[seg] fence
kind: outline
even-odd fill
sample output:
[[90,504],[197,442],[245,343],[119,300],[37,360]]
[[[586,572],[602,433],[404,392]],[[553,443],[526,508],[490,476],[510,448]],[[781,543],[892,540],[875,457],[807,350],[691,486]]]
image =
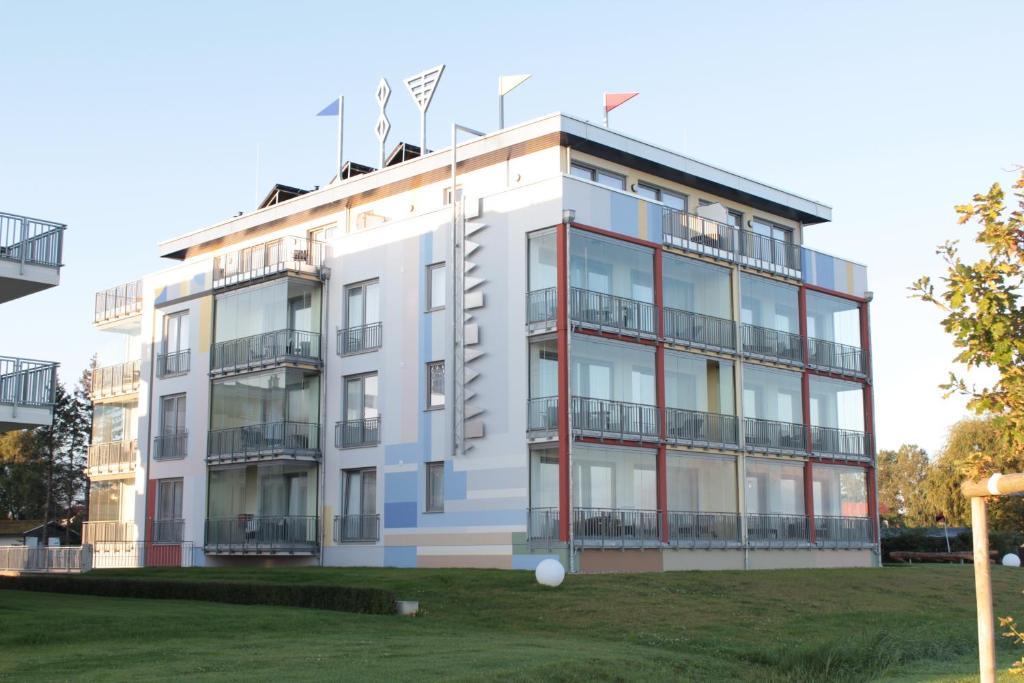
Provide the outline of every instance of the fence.
[[0,571],[6,571],[52,573],[67,573],[87,571],[93,566],[91,562],[92,550],[91,546],[52,546],[48,547],[0,546]]

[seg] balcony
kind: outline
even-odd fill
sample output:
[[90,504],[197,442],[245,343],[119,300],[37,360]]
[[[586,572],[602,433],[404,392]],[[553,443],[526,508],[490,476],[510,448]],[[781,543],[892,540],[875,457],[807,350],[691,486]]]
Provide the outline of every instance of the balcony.
[[857,517],[823,516],[815,515],[814,519],[816,542],[818,546],[830,548],[848,548],[871,547],[874,542],[873,521],[867,517]]
[[545,546],[560,542],[560,512],[558,507],[546,507],[544,508],[529,508],[528,513],[528,539],[532,542],[541,541]]
[[803,351],[800,335],[784,331],[752,325],[744,323],[740,325],[741,341],[741,349],[744,354],[773,362],[796,365],[802,365],[803,359]]
[[657,336],[657,310],[654,304],[574,287],[570,293],[570,317],[573,323],[624,336],[645,337],[653,338]]
[[356,420],[339,421],[335,425],[335,447],[340,448],[351,448],[375,446],[380,443],[380,416]]
[[319,545],[319,525],[317,516],[256,516],[248,514],[241,514],[234,517],[206,519],[205,528],[205,551],[214,554],[315,554]]
[[139,390],[140,378],[140,361],[136,360],[98,368],[93,371],[91,396],[93,400],[111,399],[135,394]]
[[114,549],[110,544],[132,544],[140,539],[135,522],[129,521],[88,521],[83,523],[82,530],[82,543],[96,546],[101,543],[103,548]]
[[528,399],[527,418],[527,430],[531,437],[553,436],[558,432],[558,397],[544,397]]
[[530,330],[543,329],[549,329],[555,327],[557,312],[557,289],[552,287],[540,290],[528,292],[526,302],[526,317],[527,325]]
[[187,349],[170,353],[158,354],[157,359],[156,375],[161,379],[183,375],[188,373],[190,369],[190,350]]
[[216,376],[261,370],[282,365],[291,365],[313,367],[320,367],[320,333],[287,329],[268,332],[213,344],[211,348],[210,375]]
[[300,236],[287,236],[219,255],[214,258],[212,278],[215,289],[250,283],[290,274],[297,274],[320,278],[323,274],[322,268],[325,254],[325,244]]
[[756,450],[783,453],[806,453],[806,431],[804,425],[756,418],[745,418],[744,422],[746,446],[748,450]]
[[741,264],[761,270],[799,279],[801,273],[801,247],[793,243],[762,235],[724,223],[667,207],[662,207],[662,231],[665,246]]
[[151,522],[152,543],[167,544],[182,543],[184,539],[184,519],[158,519]]
[[870,437],[871,436],[859,431],[811,425],[811,449],[814,454],[828,456],[838,459],[861,461],[871,461],[873,453]]
[[863,349],[857,347],[815,338],[808,338],[808,365],[813,368],[824,371],[859,378],[866,378],[866,355]]
[[620,440],[660,440],[660,423],[658,407],[652,405],[638,404],[576,396],[572,396],[572,426],[574,431],[590,436]]
[[380,535],[380,514],[353,514],[349,515],[334,516],[334,542],[339,543],[367,543],[379,541]]
[[23,297],[59,284],[60,269],[62,265],[63,224],[0,212],[0,303]]
[[153,450],[153,458],[158,461],[173,460],[179,460],[187,457],[188,451],[188,434],[187,429],[172,433],[161,435],[154,437]]
[[728,352],[736,352],[736,333],[734,321],[712,316],[670,308],[664,308],[664,337],[670,342],[697,348]]
[[797,547],[809,544],[807,517],[801,515],[748,513],[746,517],[748,544],[752,546],[776,548],[777,547]]
[[319,425],[314,423],[280,422],[273,422],[209,431],[207,462],[212,464],[263,460],[267,459],[290,458],[306,460],[319,460],[321,455],[319,443]]
[[56,379],[56,363],[11,357],[0,356],[0,432],[15,429],[30,428],[50,425],[52,421],[52,409]]
[[576,544],[588,547],[626,547],[661,546],[661,514],[654,510],[591,508],[575,507],[573,511],[573,537]]
[[114,287],[95,294],[94,324],[101,328],[121,331],[136,332],[141,328],[141,314],[143,301],[142,294],[142,281],[139,280]]
[[374,351],[382,347],[382,322],[376,322],[370,324],[340,329],[337,333],[337,352],[341,357]]
[[719,513],[676,511],[668,511],[669,543],[675,547],[696,548],[714,548],[738,546],[741,542],[741,519],[738,513]]
[[674,408],[666,408],[666,436],[669,442],[683,445],[734,448],[738,448],[738,422],[736,416]]
[[121,441],[94,443],[88,447],[87,464],[89,477],[111,474],[130,474],[135,471],[137,459],[137,440],[127,441]]

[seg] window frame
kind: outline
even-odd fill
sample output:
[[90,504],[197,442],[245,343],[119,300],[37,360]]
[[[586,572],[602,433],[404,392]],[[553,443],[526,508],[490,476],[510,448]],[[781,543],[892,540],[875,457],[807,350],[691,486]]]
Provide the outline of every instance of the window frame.
[[[444,310],[447,304],[447,265],[445,261],[428,264],[425,268],[426,306],[426,313]],[[442,303],[438,306],[433,305],[434,294],[433,277],[433,272],[438,269],[443,270],[444,274],[443,281],[445,285],[442,291],[444,299]]]
[[[430,461],[425,463],[425,489],[424,512],[429,514],[444,513],[444,466],[445,464],[443,460],[438,461]],[[440,494],[439,507],[432,505],[438,491],[434,491],[432,472],[439,472]]]
[[[367,290],[370,286],[377,285],[379,290],[380,284],[379,277],[365,280],[348,284],[344,286],[343,298],[344,302],[344,315],[343,319],[345,324],[343,329],[351,329],[355,327],[364,327],[380,322],[381,313],[379,304],[380,300],[378,293],[378,309],[376,313],[377,320],[371,322],[367,322],[368,301]],[[352,322],[350,293],[357,290],[361,290],[361,309],[362,324],[353,326]]]
[[[159,397],[159,434],[163,437],[174,436],[182,433],[187,430],[187,395],[184,391],[171,394],[163,395]],[[167,413],[164,406],[170,401],[175,401],[175,423],[177,428],[177,416],[181,416],[182,425],[173,431],[168,432],[168,426],[165,419]]]
[[[379,373],[376,371],[366,372],[343,376],[342,381],[342,411],[343,421],[354,421],[372,419],[379,416],[379,407],[374,407],[373,410],[378,413],[377,416],[369,417],[365,414],[367,409],[366,402],[367,395],[366,388],[366,380],[374,377],[377,381],[377,399],[379,403],[379,392],[380,386]],[[349,400],[349,384],[353,382],[359,382],[362,417],[354,418],[348,418],[350,405]]]
[[[627,189],[627,176],[604,168],[577,161],[570,161],[569,176],[572,177],[589,181],[607,188],[625,192]],[[601,180],[601,174],[620,180],[622,184],[613,186]],[[574,169],[587,172],[590,178],[583,178],[579,175],[572,174]]]
[[[184,339],[182,339],[182,319],[188,320],[189,310],[186,309],[163,315],[163,325],[161,345],[164,356],[173,353],[178,353],[190,350],[190,346],[188,343],[191,330],[186,330],[186,334]],[[172,321],[176,322],[176,340],[177,347],[172,351],[169,344],[169,328]]]
[[[377,466],[368,466],[366,467],[342,468],[342,516],[349,516],[353,514],[363,516],[379,514],[378,510],[376,490],[377,484]],[[365,512],[366,500],[364,495],[365,485],[364,478],[367,473],[372,473],[374,477],[373,487],[374,491],[374,504],[372,512]],[[358,473],[360,477],[359,484],[359,513],[348,512],[352,489],[350,478]]]
[[[444,410],[447,397],[446,392],[446,371],[445,362],[442,358],[441,360],[428,361],[425,365],[426,391],[425,400],[425,410],[429,411]],[[433,368],[440,366],[441,372],[442,384],[444,389],[441,393],[442,399],[442,403],[438,404],[433,404],[433,386],[432,382],[433,374]]]

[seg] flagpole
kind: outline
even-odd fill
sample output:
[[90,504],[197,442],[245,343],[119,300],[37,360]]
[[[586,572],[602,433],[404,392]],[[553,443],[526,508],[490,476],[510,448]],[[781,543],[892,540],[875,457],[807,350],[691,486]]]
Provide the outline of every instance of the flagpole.
[[[503,102],[504,96],[499,91],[498,103],[499,101],[498,110],[498,129],[500,130],[504,128],[504,113]],[[499,85],[500,87],[500,80]]]
[[603,117],[604,127],[608,128],[609,126],[608,116],[607,97],[607,92],[605,92],[603,96]]
[[339,95],[337,134],[337,178],[340,182],[342,178],[343,152],[343,128],[344,106],[344,95]]

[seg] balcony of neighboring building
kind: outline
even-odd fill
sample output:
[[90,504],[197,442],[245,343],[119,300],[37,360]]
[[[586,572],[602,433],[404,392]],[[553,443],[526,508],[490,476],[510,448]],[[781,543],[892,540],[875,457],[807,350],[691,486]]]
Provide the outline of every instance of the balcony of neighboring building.
[[113,365],[95,368],[92,377],[92,387],[91,397],[94,402],[122,399],[137,394],[140,384],[140,372],[141,364],[139,360],[134,360]]
[[111,475],[131,474],[135,472],[138,456],[137,440],[131,440],[123,440],[95,442],[89,445],[87,457],[87,476],[92,477]]
[[214,289],[250,284],[275,278],[294,275],[320,280],[324,273],[325,244],[314,239],[298,236],[285,236],[214,256],[212,277]]
[[802,382],[801,373],[746,364],[743,371],[743,425],[746,449],[752,451],[761,451],[773,453],[806,455],[806,428],[803,423]]
[[99,329],[136,334],[141,330],[141,316],[143,303],[142,290],[142,280],[125,283],[100,292],[95,295],[94,323]]
[[272,459],[320,460],[321,455],[319,441],[319,423],[278,421],[211,430],[209,434],[207,462],[212,463],[239,462]]
[[862,334],[859,303],[848,299],[807,291],[806,302],[808,345],[808,365],[817,370],[857,378],[865,378],[868,372],[866,352],[861,347]]
[[12,357],[0,356],[0,433],[16,429],[28,429],[51,424],[56,380],[57,363]]
[[799,318],[798,287],[754,275],[743,273],[740,278],[741,304],[740,349],[744,355],[761,360],[784,364],[803,365],[803,346],[799,331]]
[[858,382],[841,380],[811,375],[809,380],[811,426],[811,452],[820,457],[858,462],[871,462],[874,452],[870,436],[864,429],[864,405],[863,386]]
[[655,374],[655,351],[650,347],[603,340],[584,335],[574,334],[571,341],[572,348],[570,378],[571,393],[570,416],[572,431],[583,436],[622,441],[658,441],[661,437],[661,415],[657,406]]
[[62,255],[64,224],[0,212],[0,303],[23,297],[59,284]]
[[676,445],[733,449],[738,448],[738,420],[735,414],[734,364],[730,361],[691,354],[667,351],[664,357],[665,372],[666,424],[665,434],[668,442]]
[[263,370],[269,368],[288,366],[311,368],[319,368],[321,364],[319,333],[292,329],[283,329],[215,343],[211,346],[210,363],[210,376],[218,376]]
[[573,229],[569,237],[570,265],[569,317],[575,325],[624,336],[655,338],[658,334],[658,313],[654,304],[653,249]]
[[747,539],[749,545],[757,547],[779,548],[805,546],[810,543],[809,525],[805,505],[804,462],[758,458],[748,458],[746,463],[745,480],[745,495]]

